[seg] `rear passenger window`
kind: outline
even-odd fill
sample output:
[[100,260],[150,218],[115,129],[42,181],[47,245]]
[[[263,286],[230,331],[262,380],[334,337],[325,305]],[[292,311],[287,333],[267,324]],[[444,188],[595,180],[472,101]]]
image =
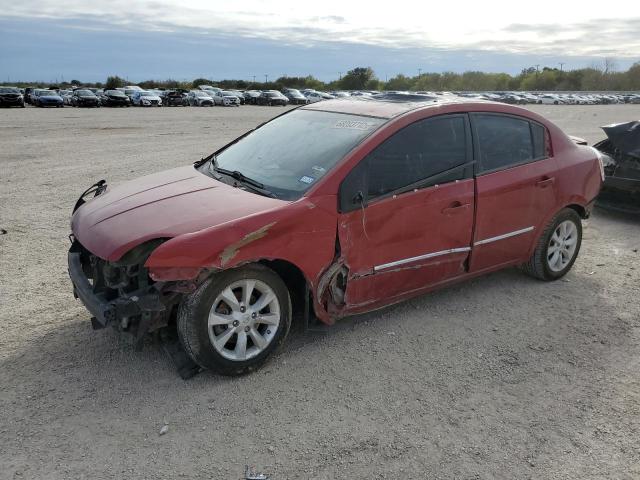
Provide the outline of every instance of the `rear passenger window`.
[[544,130],[537,130],[538,141],[543,140],[534,147],[532,124],[528,121],[508,116],[485,114],[473,114],[478,146],[479,160],[482,171],[491,171],[524,163],[543,156],[544,148]]
[[[407,126],[385,141],[367,156],[368,168],[368,197],[371,199],[416,183],[466,163],[467,155],[465,117],[459,116],[444,116],[439,118],[426,119]],[[463,168],[437,179],[440,184],[462,178],[464,173]]]
[[545,129],[540,125],[535,123],[531,123],[531,130],[533,143],[534,155],[534,159],[539,159],[543,158],[547,156],[545,145]]

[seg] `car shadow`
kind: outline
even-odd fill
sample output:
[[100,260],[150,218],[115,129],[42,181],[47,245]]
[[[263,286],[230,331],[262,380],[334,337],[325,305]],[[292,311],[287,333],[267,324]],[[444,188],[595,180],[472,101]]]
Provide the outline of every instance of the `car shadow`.
[[[459,284],[369,313],[343,319],[321,333],[305,332],[299,327],[293,328],[284,348],[263,368],[272,374],[281,364],[302,362],[321,364],[329,353],[351,345],[358,337],[386,335],[403,337],[409,328],[420,328],[427,336],[437,330],[439,335],[457,336],[461,330],[495,328],[491,308],[502,311],[511,308],[522,310],[522,300],[517,300],[525,289],[529,298],[544,298],[552,294],[559,299],[578,296],[591,299],[602,312],[610,311],[606,296],[594,297],[593,293],[604,288],[595,277],[571,272],[567,278],[551,284],[531,279],[515,269],[509,269]],[[113,388],[127,394],[135,390],[175,388],[204,388],[213,380],[217,383],[233,382],[237,379],[215,375],[206,371],[185,382],[179,376],[170,358],[153,338],[146,338],[142,352],[135,350],[132,336],[121,334],[110,328],[98,331],[92,331],[86,312],[78,306],[59,317],[59,326],[33,339],[27,346],[0,359],[0,383],[18,395],[25,395],[71,383],[94,392]],[[522,318],[521,310],[515,317],[513,328],[523,329],[528,318]],[[28,373],[35,369],[40,373],[35,377]],[[571,335],[571,328],[566,328],[562,334]],[[576,320],[570,317],[563,320],[569,322]],[[496,328],[505,329],[503,322]]]

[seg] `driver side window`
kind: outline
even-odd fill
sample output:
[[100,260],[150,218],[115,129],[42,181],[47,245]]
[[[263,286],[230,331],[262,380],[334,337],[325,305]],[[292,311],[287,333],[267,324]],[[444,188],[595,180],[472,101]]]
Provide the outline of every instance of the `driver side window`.
[[469,137],[468,121],[466,115],[455,114],[430,118],[418,121],[402,129],[380,144],[352,170],[342,183],[340,194],[340,210],[344,212],[356,209],[373,200],[392,194],[398,194],[416,188],[424,188],[465,178],[469,171],[471,157]]

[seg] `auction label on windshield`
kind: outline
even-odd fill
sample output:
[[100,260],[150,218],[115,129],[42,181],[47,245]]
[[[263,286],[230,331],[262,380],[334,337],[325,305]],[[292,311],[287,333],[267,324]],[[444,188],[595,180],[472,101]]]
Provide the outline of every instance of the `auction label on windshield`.
[[333,128],[349,129],[364,130],[368,130],[372,128],[375,124],[364,121],[348,120],[339,120],[334,126]]

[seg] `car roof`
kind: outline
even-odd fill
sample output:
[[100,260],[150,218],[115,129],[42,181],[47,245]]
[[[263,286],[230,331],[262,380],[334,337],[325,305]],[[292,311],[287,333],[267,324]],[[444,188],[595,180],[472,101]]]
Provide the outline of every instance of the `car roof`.
[[390,119],[401,115],[410,111],[425,108],[454,104],[479,104],[477,103],[503,105],[495,102],[476,100],[471,101],[465,98],[453,97],[435,97],[425,96],[424,100],[415,98],[417,97],[409,94],[406,101],[398,95],[381,98],[369,97],[349,97],[327,100],[299,107],[306,110],[326,111]]

